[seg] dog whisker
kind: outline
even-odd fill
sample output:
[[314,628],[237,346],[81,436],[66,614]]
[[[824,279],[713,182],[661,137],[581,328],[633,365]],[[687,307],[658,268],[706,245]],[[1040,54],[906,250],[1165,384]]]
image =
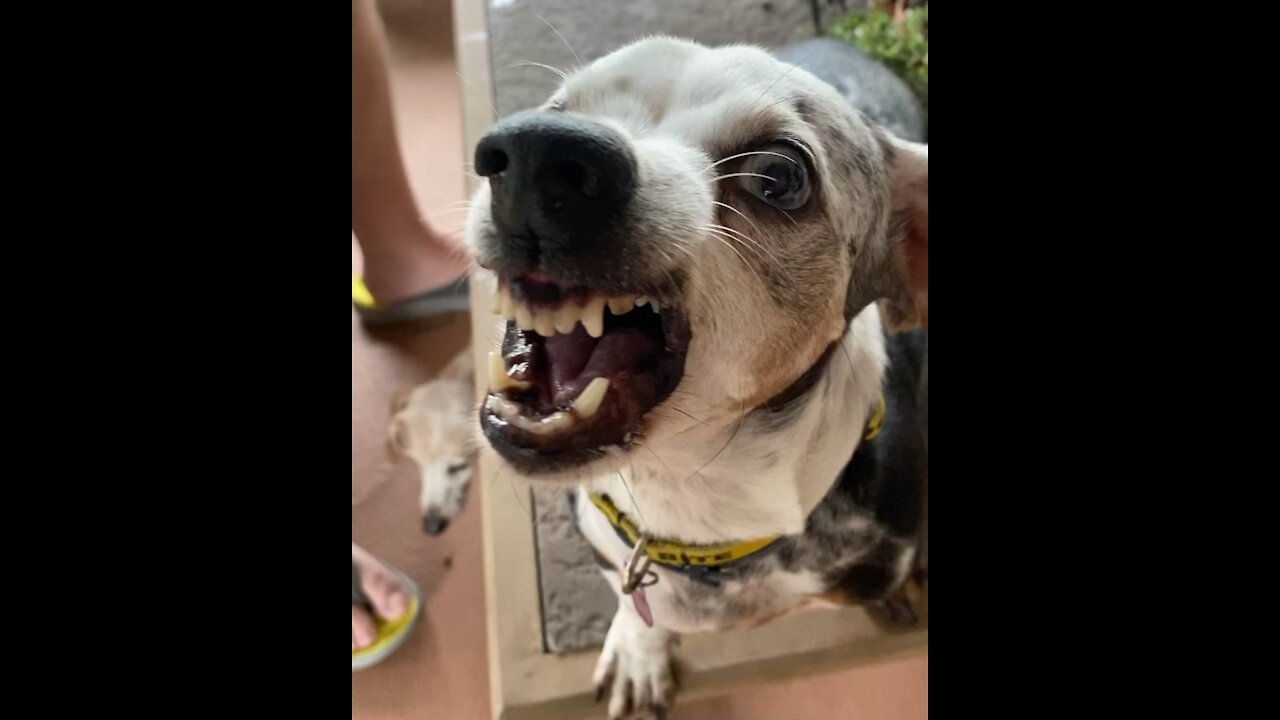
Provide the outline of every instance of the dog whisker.
[[[643,511],[637,503],[632,490],[626,478],[619,468],[616,472],[624,487],[631,501],[632,505],[635,509],[642,523],[647,527],[648,524]],[[634,478],[634,464],[632,461],[631,466],[632,477]]]
[[723,230],[709,227],[705,230],[735,244],[752,255],[763,267],[780,276],[790,276],[790,270],[780,261],[771,255],[766,254],[753,240],[751,245],[735,234],[728,234],[733,232],[730,227]]
[[[762,254],[758,245],[754,247],[745,243],[736,230],[722,226],[714,225],[712,226],[704,226],[704,230],[734,243],[746,250],[750,252],[763,263],[770,265],[770,258]],[[774,259],[773,264],[777,266],[778,271],[785,272],[785,268]],[[754,244],[754,240],[750,241]]]
[[799,223],[787,212],[781,208],[771,205],[768,206],[772,208],[783,214],[795,227],[799,227]]
[[722,175],[712,178],[711,182],[715,182],[723,179],[737,177],[757,177],[771,180],[775,182],[779,182],[777,178],[761,174],[743,172],[745,173],[733,173]]
[[700,424],[705,425],[709,424],[704,421],[700,420],[691,414],[677,407],[668,404],[669,409],[679,413]]
[[582,69],[582,62],[576,51],[559,31],[547,20],[539,14],[535,12],[535,16],[549,27],[560,39],[569,50],[573,56],[576,63],[577,63],[578,69]]
[[761,93],[758,99],[762,98],[789,74],[802,64],[806,63],[819,50],[816,48],[798,62],[794,64],[789,68],[777,79]]
[[713,462],[726,450],[736,437],[742,426],[746,418],[745,409],[745,397],[740,400],[740,408],[738,413],[739,419],[734,430],[721,448],[695,472],[685,479],[686,481],[695,477],[700,476],[701,471],[707,467]]
[[650,447],[645,446],[643,447],[651,453],[667,470],[668,474],[674,475],[669,465]]
[[531,66],[546,69],[558,75],[563,80],[567,79],[567,73],[553,66],[547,64],[531,61],[525,61],[506,66],[506,69]]
[[768,256],[778,270],[785,271],[785,267],[781,260],[772,254],[764,245],[742,232],[730,227],[716,224],[708,227],[715,228],[730,232],[755,246],[761,252]]
[[[680,239],[674,239],[671,246],[691,256],[692,251],[688,243]],[[677,283],[675,282],[673,278],[668,278],[672,288],[674,289],[678,287]]]
[[524,501],[521,500],[519,491],[516,486],[514,473],[504,472],[508,469],[505,464],[500,464],[499,474],[506,474],[512,492],[514,497],[531,524],[534,522],[533,513],[530,505],[531,497],[527,497]]
[[736,236],[749,241],[755,244],[756,241],[743,233],[733,228],[719,224],[710,224],[705,227],[719,230],[730,233]]
[[731,250],[742,262],[757,278],[763,286],[769,285],[757,270],[735,246],[734,242],[742,243],[733,236],[711,228],[706,228],[707,232],[718,241]]
[[731,211],[744,219],[748,223],[758,232],[762,232],[760,228],[754,222],[751,218],[735,207],[726,203],[718,201],[711,201],[716,205]]
[[662,255],[668,264],[673,264],[675,260],[673,256],[663,248],[659,246],[655,246],[654,250]]
[[447,208],[442,210],[434,211],[428,214],[429,218],[460,212],[468,212],[472,209],[468,206],[463,207]]
[[[456,72],[454,73],[471,89],[478,94],[480,94],[475,85],[460,73]],[[502,116],[501,115],[491,100],[488,102],[493,112],[495,122]],[[487,97],[489,96],[485,95],[483,96]]]
[[[470,256],[465,247],[457,247],[447,250],[447,256],[452,260],[467,260],[469,266],[473,269],[476,267],[470,257]],[[460,281],[465,279],[465,275],[458,280]],[[451,232],[449,236],[454,235]]]
[[784,154],[770,151],[750,151],[729,156],[715,162],[703,169],[702,172],[705,172],[721,164],[737,158],[756,155],[769,155],[783,158],[797,165],[796,160]]
[[[683,243],[677,242],[669,246],[682,253],[691,260],[694,258],[693,250]],[[665,271],[665,278],[669,286],[674,289],[677,287],[673,277],[671,275],[671,270]],[[674,258],[664,251],[662,252],[667,258],[669,264],[674,264]]]
[[[475,203],[471,200],[458,200],[438,207],[432,210],[432,212],[456,206],[469,206]],[[464,164],[469,167],[470,167],[470,164]]]
[[704,230],[715,238],[729,248],[742,259],[743,263],[754,271],[754,267],[748,261],[736,248],[740,246],[749,251],[753,249],[744,244],[736,237],[726,232],[709,227],[705,227]]

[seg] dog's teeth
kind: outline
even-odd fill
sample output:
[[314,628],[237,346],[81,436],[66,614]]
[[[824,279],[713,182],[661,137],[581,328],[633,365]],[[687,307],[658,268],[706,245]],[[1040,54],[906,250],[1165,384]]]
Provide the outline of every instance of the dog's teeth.
[[639,296],[635,301],[635,306],[639,307],[647,304],[650,300],[645,296]]
[[563,411],[559,411],[543,418],[534,418],[522,417],[513,418],[512,423],[521,429],[536,435],[543,436],[564,430],[572,425],[574,421],[573,417],[568,413]]
[[555,334],[556,330],[555,325],[556,313],[550,310],[537,312],[534,320],[535,324],[536,332],[543,337],[550,337]]
[[606,301],[603,296],[595,296],[590,299],[582,309],[581,321],[588,334],[594,338],[600,338],[603,333],[604,319],[603,314]]
[[623,315],[633,310],[635,306],[635,302],[633,298],[627,297],[618,297],[607,300],[611,312],[615,315]]
[[486,401],[486,407],[492,412],[509,421],[521,417],[519,407],[514,403],[492,393]]
[[505,364],[502,358],[497,352],[491,351],[488,355],[488,361],[490,380],[490,389],[497,391],[501,391],[510,379],[506,372]]
[[561,431],[570,427],[574,424],[575,418],[570,413],[563,411],[559,411],[549,416],[542,421],[543,426],[547,428],[549,432]]
[[532,383],[511,378],[506,369],[504,361],[499,353],[490,351],[489,356],[490,389],[495,392],[503,392],[511,387],[519,390],[527,390]]
[[609,380],[601,376],[592,380],[573,402],[572,409],[579,417],[585,419],[593,417],[598,410],[604,398],[609,386]]
[[573,331],[581,313],[580,308],[572,302],[566,302],[555,314],[554,326],[556,331],[561,334],[569,334]]
[[660,313],[660,306],[658,301],[650,299],[650,306],[654,313]]
[[535,430],[538,426],[535,420],[521,416],[516,416],[509,418],[510,423],[518,428],[527,432],[537,432]]
[[516,313],[515,317],[517,325],[521,330],[532,330],[534,327],[533,316],[530,308],[525,303],[517,301]]

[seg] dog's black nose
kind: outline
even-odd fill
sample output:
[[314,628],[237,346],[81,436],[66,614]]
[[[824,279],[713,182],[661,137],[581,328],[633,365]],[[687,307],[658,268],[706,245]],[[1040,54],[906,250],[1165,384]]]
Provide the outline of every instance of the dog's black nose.
[[626,141],[618,132],[599,124],[561,114],[529,111],[515,114],[494,125],[478,143],[475,158],[476,173],[490,180],[493,220],[507,250],[516,254],[523,262],[535,265],[541,252],[558,252],[574,258],[596,248],[625,209],[635,190],[636,160]]
[[428,535],[435,536],[439,535],[445,531],[449,524],[448,518],[432,514],[429,514],[423,518],[423,529]]

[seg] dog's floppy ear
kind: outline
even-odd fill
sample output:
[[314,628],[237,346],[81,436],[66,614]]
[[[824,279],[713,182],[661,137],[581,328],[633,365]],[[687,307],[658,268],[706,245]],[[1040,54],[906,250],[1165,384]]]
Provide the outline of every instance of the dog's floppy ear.
[[871,303],[880,301],[880,311],[887,329],[893,332],[919,327],[928,328],[928,146],[896,139],[881,130],[877,130],[886,163],[890,189],[890,215],[885,236],[872,238],[872,242],[884,242],[883,246],[868,246],[856,257],[845,302],[845,320],[851,319]]
[[392,403],[391,416],[387,428],[386,454],[389,461],[394,462],[404,455],[407,447],[407,440],[405,436],[407,429],[401,415],[408,405],[412,389],[397,393]]
[[882,308],[889,329],[895,331],[917,328],[928,329],[928,146],[893,138],[885,146],[890,152],[892,217],[890,222],[889,235],[893,263],[900,283],[894,292],[889,293]]

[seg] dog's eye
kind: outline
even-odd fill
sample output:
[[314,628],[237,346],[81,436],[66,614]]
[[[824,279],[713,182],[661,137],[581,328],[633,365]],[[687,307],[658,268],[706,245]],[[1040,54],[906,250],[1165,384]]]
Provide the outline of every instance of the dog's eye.
[[755,196],[781,209],[792,210],[802,207],[808,200],[810,193],[810,182],[804,159],[792,145],[783,143],[772,143],[761,148],[744,160],[741,171],[748,174],[738,178],[742,187]]
[[447,466],[446,470],[449,475],[453,475],[468,469],[469,464],[465,463],[455,463]]

